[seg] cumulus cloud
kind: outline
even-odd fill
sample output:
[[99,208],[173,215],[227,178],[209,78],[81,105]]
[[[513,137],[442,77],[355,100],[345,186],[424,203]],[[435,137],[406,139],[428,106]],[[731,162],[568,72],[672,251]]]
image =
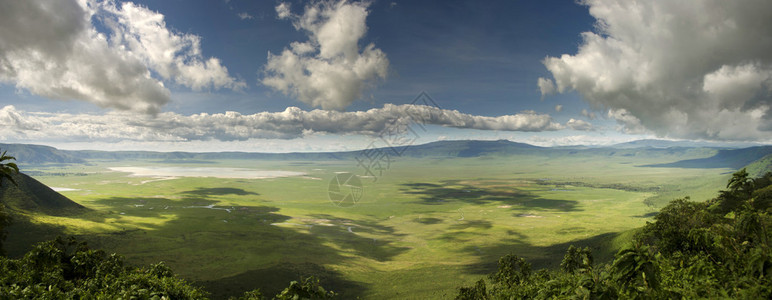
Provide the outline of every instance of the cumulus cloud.
[[583,120],[571,118],[566,124],[566,126],[574,130],[583,131],[590,131],[594,129],[591,123],[588,122]]
[[[210,88],[238,88],[245,85],[228,75],[227,70],[216,58],[203,59],[200,48],[200,38],[194,35],[176,33],[166,28],[162,15],[129,2],[118,5],[111,1],[99,2],[67,0],[36,0],[32,1],[12,1],[5,3],[0,11],[0,82],[13,84],[18,88],[49,98],[83,100],[104,107],[150,113],[157,113],[163,105],[170,101],[170,93],[163,83],[164,79],[195,89]],[[112,31],[110,36],[97,30],[95,21]],[[153,78],[155,72],[161,79]]]
[[284,19],[288,18],[292,15],[291,12],[291,3],[283,2],[279,4],[278,4],[275,9],[277,13],[277,17],[280,19]]
[[624,109],[609,109],[607,115],[608,118],[615,119],[620,125],[620,127],[616,129],[625,133],[632,134],[648,134],[652,133],[641,123],[641,120]]
[[557,90],[553,81],[553,80],[540,77],[537,81],[537,86],[538,86],[542,96],[543,100],[544,96],[551,95],[555,94]]
[[209,114],[182,115],[170,112],[159,113],[157,117],[136,115],[123,112],[111,112],[104,115],[39,113],[21,111],[12,106],[3,107],[0,112],[0,139],[20,141],[26,140],[68,142],[97,141],[101,142],[142,141],[180,142],[191,141],[242,141],[250,139],[291,139],[317,134],[334,134],[347,135],[354,134],[375,136],[397,125],[432,125],[483,130],[520,131],[547,131],[563,129],[564,125],[554,122],[549,115],[527,111],[516,114],[493,117],[466,114],[456,111],[421,105],[387,105],[365,111],[345,112],[319,110],[305,111],[295,107],[289,107],[281,112],[264,112],[248,115],[232,112]]
[[[719,0],[675,1],[659,0],[647,1],[587,0],[582,2],[589,7],[590,14],[597,19],[596,31],[582,33],[583,41],[576,54],[545,58],[544,64],[552,74],[556,91],[561,93],[576,89],[595,109],[607,109],[609,116],[617,119],[627,132],[641,132],[650,131],[661,137],[722,140],[770,140],[772,136],[772,116],[769,111],[772,97],[772,2],[764,0],[723,1]],[[551,94],[551,79],[539,79],[538,86],[544,95]]]
[[341,110],[362,96],[362,92],[376,80],[386,78],[389,62],[385,54],[372,43],[360,49],[359,42],[367,32],[366,22],[368,2],[330,1],[314,2],[305,7],[304,15],[291,14],[289,3],[281,3],[275,8],[279,19],[290,19],[296,29],[307,33],[309,40],[304,42],[293,42],[279,54],[269,53],[261,82],[266,85],[288,96],[293,97],[314,107],[320,107],[326,110]]
[[138,57],[150,68],[166,80],[172,80],[181,85],[197,90],[208,88],[228,88],[235,89],[245,87],[245,83],[239,81],[229,76],[227,68],[221,65],[220,60],[214,57],[204,58],[201,52],[201,39],[198,35],[177,33],[167,28],[163,15],[131,2],[125,2],[120,5],[110,2],[106,2],[100,7],[105,13],[96,15],[113,30],[112,43],[127,50]]
[[557,112],[561,112],[563,107],[563,106],[559,104],[555,106],[555,111]]

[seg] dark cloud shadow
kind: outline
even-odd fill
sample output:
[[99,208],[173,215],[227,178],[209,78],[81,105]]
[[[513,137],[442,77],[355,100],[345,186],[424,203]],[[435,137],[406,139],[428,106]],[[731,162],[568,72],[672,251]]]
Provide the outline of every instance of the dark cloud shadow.
[[[182,277],[204,286],[210,292],[213,299],[225,299],[258,288],[270,297],[288,286],[290,281],[313,275],[319,278],[325,288],[337,292],[347,298],[358,298],[368,290],[364,284],[351,281],[339,272],[325,268],[325,265],[341,264],[348,259],[339,249],[330,246],[331,242],[345,249],[352,249],[359,255],[385,261],[405,250],[390,245],[391,241],[380,241],[372,246],[372,239],[359,237],[343,228],[336,227],[314,226],[307,232],[303,226],[278,225],[292,223],[291,217],[281,214],[278,207],[257,205],[251,206],[221,206],[207,196],[223,195],[256,194],[237,189],[198,189],[185,194],[195,196],[178,199],[113,197],[92,201],[93,205],[104,207],[97,212],[76,217],[86,220],[104,223],[118,229],[82,236],[91,246],[124,255],[131,264],[142,265],[163,261]],[[358,224],[358,229],[395,234],[392,228],[360,221],[352,221]],[[206,281],[200,278],[213,277],[206,272],[225,272],[232,270],[237,273]],[[322,214],[318,217],[333,217]]]
[[464,184],[460,184],[456,181],[450,181],[443,185],[430,183],[408,183],[402,184],[401,192],[413,195],[420,195],[420,204],[431,205],[438,205],[453,202],[459,202],[479,205],[491,203],[499,203],[503,205],[510,205],[513,209],[524,208],[539,210],[574,211],[579,211],[578,207],[578,201],[569,200],[549,199],[536,196],[531,193],[514,189],[488,188]]
[[196,282],[211,292],[213,299],[226,299],[231,296],[239,295],[246,291],[254,289],[256,283],[260,283],[262,295],[269,298],[281,292],[293,280],[298,281],[302,278],[312,276],[320,279],[320,283],[325,289],[334,291],[339,294],[339,299],[359,299],[364,296],[366,288],[363,284],[345,279],[343,275],[338,272],[313,263],[280,263],[270,267],[252,270],[232,276],[216,280]]
[[[341,219],[331,215],[325,214],[317,214],[311,216],[317,220],[308,220],[312,223],[318,224],[311,227],[311,231],[316,237],[328,240],[342,248],[356,252],[357,255],[370,258],[379,261],[387,261],[397,255],[409,250],[409,248],[394,246],[392,242],[405,234],[396,233],[393,227],[381,225],[374,221],[366,220],[361,220]],[[389,237],[377,239],[361,236],[360,233],[370,234]]]
[[499,257],[509,254],[513,254],[523,257],[532,265],[535,270],[548,268],[551,269],[558,268],[569,246],[573,245],[579,247],[590,247],[595,261],[595,265],[611,262],[616,251],[612,245],[612,241],[620,233],[606,233],[572,241],[545,246],[539,246],[528,243],[523,235],[510,231],[511,237],[502,239],[501,242],[490,246],[481,246],[469,245],[459,250],[468,255],[477,255],[481,262],[467,265],[464,269],[470,274],[486,275],[496,271]]
[[425,218],[423,218],[420,217],[413,220],[414,222],[426,225],[431,225],[438,224],[443,222],[443,219],[431,217]]
[[251,195],[259,195],[259,193],[252,192],[242,189],[238,188],[222,187],[216,188],[198,188],[194,190],[182,192],[181,194],[188,196],[203,197],[209,196],[232,195],[244,196]]

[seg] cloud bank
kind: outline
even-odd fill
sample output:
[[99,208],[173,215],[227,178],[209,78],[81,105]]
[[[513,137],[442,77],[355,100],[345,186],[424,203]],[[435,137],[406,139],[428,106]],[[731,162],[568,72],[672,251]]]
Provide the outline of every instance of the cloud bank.
[[[18,88],[46,97],[55,99],[87,101],[103,107],[147,113],[157,113],[163,105],[170,101],[170,92],[164,85],[164,80],[197,90],[209,88],[242,88],[245,84],[231,77],[217,58],[204,58],[201,53],[200,36],[178,33],[166,27],[163,15],[130,2],[118,4],[114,1],[60,0],[6,1],[0,13],[0,82],[13,84]],[[110,31],[109,35],[98,30],[95,23]]]
[[718,140],[772,140],[772,115],[769,110],[772,100],[772,2],[765,0],[742,0],[734,1],[712,0],[680,1],[656,0],[646,1],[587,0],[582,2],[589,7],[590,14],[597,19],[595,32],[582,33],[583,41],[576,54],[547,58],[542,62],[552,74],[552,79],[540,78],[537,83],[543,95],[577,90],[594,108],[608,110],[608,116],[617,119],[624,131],[632,133],[652,132],[661,137]]
[[303,15],[292,14],[289,3],[281,3],[275,8],[278,18],[291,20],[295,28],[308,34],[308,42],[293,42],[278,55],[269,52],[261,82],[265,85],[312,106],[328,110],[342,110],[361,96],[366,87],[377,80],[386,78],[389,62],[385,54],[372,43],[360,50],[359,42],[367,32],[366,19],[370,2],[350,2],[342,1],[318,1],[306,6]]
[[142,141],[180,142],[193,141],[242,141],[250,139],[294,139],[317,134],[360,135],[375,136],[396,125],[421,124],[483,130],[518,131],[534,132],[559,130],[566,127],[553,121],[549,115],[527,111],[516,114],[495,117],[471,115],[452,110],[445,110],[434,107],[419,105],[399,105],[387,104],[383,107],[365,111],[345,112],[319,110],[305,111],[295,107],[288,107],[284,112],[264,112],[248,115],[232,112],[213,114],[202,113],[187,116],[169,112],[160,113],[156,116],[139,116],[125,112],[111,112],[104,115],[84,114],[59,114],[21,111],[12,106],[6,106],[0,110],[0,139],[21,142],[27,141],[70,142],[96,141],[101,142]]

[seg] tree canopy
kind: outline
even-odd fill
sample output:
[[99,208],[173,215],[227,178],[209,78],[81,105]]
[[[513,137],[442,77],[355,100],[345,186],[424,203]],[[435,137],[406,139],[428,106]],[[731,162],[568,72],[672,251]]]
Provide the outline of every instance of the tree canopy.
[[559,270],[542,270],[532,273],[530,266],[525,260],[514,255],[508,255],[499,260],[498,271],[468,287],[460,288],[456,299],[533,299],[562,298],[597,299],[664,299],[723,298],[768,299],[772,297],[772,256],[770,240],[772,189],[772,172],[753,180],[744,169],[733,174],[725,189],[715,198],[705,202],[695,202],[687,198],[674,200],[656,215],[653,222],[649,222],[637,232],[630,246],[620,250],[610,264],[594,265],[589,249],[569,247]]

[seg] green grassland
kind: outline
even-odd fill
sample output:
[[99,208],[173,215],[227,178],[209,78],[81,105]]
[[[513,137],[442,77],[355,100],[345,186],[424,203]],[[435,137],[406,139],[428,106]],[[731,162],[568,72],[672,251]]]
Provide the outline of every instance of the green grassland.
[[[328,196],[328,185],[337,172],[363,173],[354,161],[260,161],[238,160],[197,161],[131,161],[91,160],[86,164],[41,166],[26,170],[48,186],[73,189],[61,193],[91,210],[75,216],[29,215],[29,223],[22,224],[25,234],[11,228],[7,246],[10,254],[22,253],[30,243],[60,233],[79,235],[93,246],[124,255],[131,263],[146,264],[163,261],[181,276],[205,286],[218,299],[259,287],[269,295],[301,276],[314,275],[321,278],[323,285],[342,294],[344,298],[388,299],[393,298],[453,298],[459,285],[468,285],[494,270],[497,258],[510,252],[525,257],[538,268],[558,266],[568,244],[590,245],[601,260],[610,257],[611,253],[628,239],[632,230],[645,224],[661,206],[674,198],[688,196],[700,201],[715,196],[733,170],[726,168],[713,169],[646,167],[642,165],[674,162],[684,157],[619,157],[511,155],[462,158],[417,158],[397,157],[377,179],[362,177],[364,195],[354,207],[333,206]],[[107,168],[128,166],[229,167],[305,172],[306,176],[258,179],[191,177],[161,180],[157,178],[133,177]]]

